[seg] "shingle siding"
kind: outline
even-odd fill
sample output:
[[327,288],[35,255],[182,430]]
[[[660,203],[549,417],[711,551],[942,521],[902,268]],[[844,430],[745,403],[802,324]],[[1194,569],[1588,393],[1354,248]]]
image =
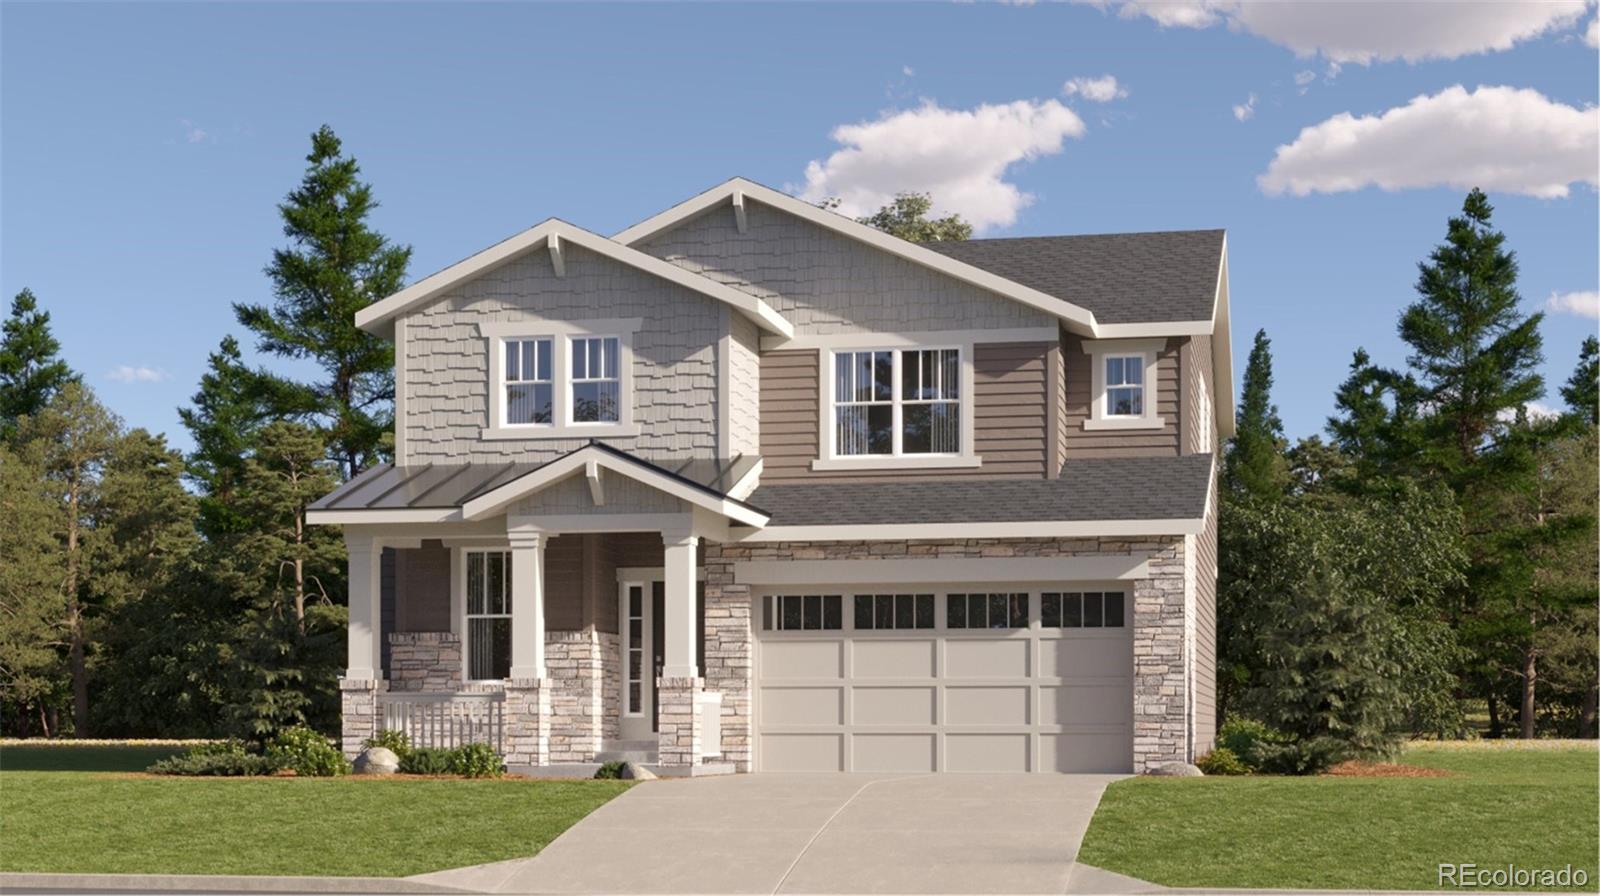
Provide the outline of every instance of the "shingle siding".
[[731,208],[716,207],[636,246],[640,250],[764,298],[802,334],[984,329],[1053,326],[1056,320],[1045,313],[910,262],[747,198],[747,231],[739,234]]
[[760,396],[761,366],[759,354],[759,329],[743,315],[729,314],[730,331],[729,348],[729,444],[719,455],[728,457],[759,453],[761,424],[760,415]]
[[633,396],[634,418],[642,430],[638,437],[608,439],[622,448],[656,460],[716,454],[716,347],[722,332],[720,306],[712,299],[570,244],[565,254],[565,278],[554,276],[547,253],[533,252],[482,275],[407,316],[399,356],[407,391],[400,463],[448,462],[545,461],[582,445],[587,438],[485,441],[480,434],[488,422],[488,342],[476,329],[481,322],[522,320],[530,315],[563,321],[641,317],[643,323],[634,337]]

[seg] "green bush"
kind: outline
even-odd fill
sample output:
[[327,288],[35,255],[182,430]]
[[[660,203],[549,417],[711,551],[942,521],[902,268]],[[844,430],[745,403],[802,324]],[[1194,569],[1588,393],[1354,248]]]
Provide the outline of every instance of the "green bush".
[[267,748],[266,757],[279,768],[292,769],[298,776],[315,777],[330,777],[350,773],[350,764],[328,738],[313,730],[300,725],[281,730]]
[[1207,775],[1230,776],[1249,774],[1251,770],[1233,751],[1226,747],[1220,746],[1197,759],[1196,766]]
[[394,753],[399,760],[403,761],[414,749],[408,735],[402,731],[390,729],[384,729],[363,742],[363,748],[370,748],[379,747],[388,749]]
[[268,757],[246,752],[241,746],[237,751],[218,751],[208,748],[197,748],[182,754],[158,761],[147,769],[151,774],[188,776],[215,776],[232,777],[270,775],[278,769]]
[[452,750],[452,772],[470,778],[500,777],[504,767],[500,757],[489,745],[481,743],[473,743]]
[[412,749],[400,760],[399,771],[406,774],[429,775],[443,775],[453,773],[453,751],[440,748],[417,747]]
[[1235,717],[1228,720],[1218,732],[1216,742],[1218,748],[1227,750],[1250,771],[1260,770],[1259,747],[1263,744],[1278,744],[1287,741],[1284,736],[1263,723],[1252,719]]
[[1256,745],[1256,769],[1264,773],[1286,775],[1311,775],[1320,774],[1335,764],[1358,755],[1346,741],[1331,737],[1319,737],[1287,742],[1261,742]]
[[594,779],[620,779],[625,763],[621,761],[609,761],[602,764],[596,771],[594,775]]

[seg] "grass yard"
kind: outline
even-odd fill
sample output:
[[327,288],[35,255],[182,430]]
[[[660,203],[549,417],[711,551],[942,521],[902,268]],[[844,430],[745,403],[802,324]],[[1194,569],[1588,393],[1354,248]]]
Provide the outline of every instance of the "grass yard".
[[623,781],[447,780],[410,778],[295,779],[291,778],[166,778],[118,773],[150,764],[152,748],[142,747],[0,747],[0,871],[361,876],[398,876],[533,855],[573,824],[630,786]]
[[1438,889],[1438,865],[1475,863],[1484,868],[1581,868],[1587,872],[1589,893],[1600,879],[1596,858],[1600,833],[1600,756],[1593,744],[1508,746],[1489,743],[1410,747],[1400,762],[1452,772],[1448,778],[1283,777],[1137,778],[1112,784],[1094,818],[1078,858],[1082,862],[1169,886],[1386,889]]

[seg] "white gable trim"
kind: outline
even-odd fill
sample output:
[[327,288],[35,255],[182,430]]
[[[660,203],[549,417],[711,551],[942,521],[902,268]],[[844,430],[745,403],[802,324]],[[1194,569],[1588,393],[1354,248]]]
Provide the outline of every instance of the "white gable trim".
[[812,223],[949,276],[1046,312],[1064,321],[1070,329],[1082,335],[1100,335],[1094,316],[1088,310],[984,270],[887,234],[842,215],[821,208],[743,178],[734,178],[614,235],[614,241],[630,246],[663,232],[680,222],[721,204],[745,203],[754,200],[794,215]]
[[503,511],[519,500],[573,475],[592,472],[597,480],[600,468],[630,478],[701,508],[711,511],[742,525],[760,528],[768,522],[768,516],[736,500],[717,496],[688,484],[677,478],[639,463],[631,463],[597,447],[589,446],[574,452],[468,501],[462,508],[462,517],[467,520],[479,520]]
[[557,219],[552,218],[465,259],[357,312],[354,323],[368,332],[384,334],[394,318],[437,299],[444,292],[478,275],[542,246],[550,249],[553,260],[561,258],[566,244],[579,246],[725,303],[750,319],[769,334],[793,336],[793,326],[761,299]]

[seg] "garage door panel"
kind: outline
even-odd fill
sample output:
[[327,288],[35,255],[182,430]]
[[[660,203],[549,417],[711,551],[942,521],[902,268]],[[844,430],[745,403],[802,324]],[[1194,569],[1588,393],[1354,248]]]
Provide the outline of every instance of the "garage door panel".
[[945,738],[946,757],[945,768],[951,772],[1019,772],[1028,771],[1028,735],[1020,733],[1012,734],[946,733]]
[[1120,630],[1113,634],[1101,637],[1046,638],[1039,641],[1040,661],[1039,676],[1047,678],[1104,677],[1110,676],[1119,677],[1131,674],[1131,653],[1129,640]]
[[1028,721],[1028,707],[1030,688],[1026,686],[976,687],[950,685],[945,688],[946,723],[952,725],[1026,725]]
[[935,721],[936,688],[930,686],[914,687],[883,687],[857,686],[852,689],[852,723],[859,726],[908,725],[933,725]]
[[857,733],[851,736],[852,770],[859,772],[931,772],[935,770],[935,734],[881,734]]
[[843,645],[840,641],[809,640],[775,641],[764,643],[762,651],[761,675],[764,681],[791,679],[838,678],[843,676]]
[[865,639],[857,638],[852,641],[852,675],[857,678],[930,678],[934,676],[935,642],[931,639]]
[[843,770],[843,734],[765,734],[759,740],[762,768],[766,771],[795,772],[834,772]]
[[1041,766],[1046,770],[1069,773],[1124,773],[1131,770],[1128,734],[1120,732],[1096,734],[1045,734],[1040,737]]
[[760,692],[760,713],[762,722],[783,725],[820,725],[835,726],[843,723],[843,687],[765,687]]
[[945,677],[950,678],[1027,678],[1030,674],[1028,655],[1029,642],[1022,638],[988,639],[950,638],[945,642],[946,664]]
[[1125,681],[1096,685],[1040,686],[1040,723],[1046,725],[1132,725],[1132,688]]

